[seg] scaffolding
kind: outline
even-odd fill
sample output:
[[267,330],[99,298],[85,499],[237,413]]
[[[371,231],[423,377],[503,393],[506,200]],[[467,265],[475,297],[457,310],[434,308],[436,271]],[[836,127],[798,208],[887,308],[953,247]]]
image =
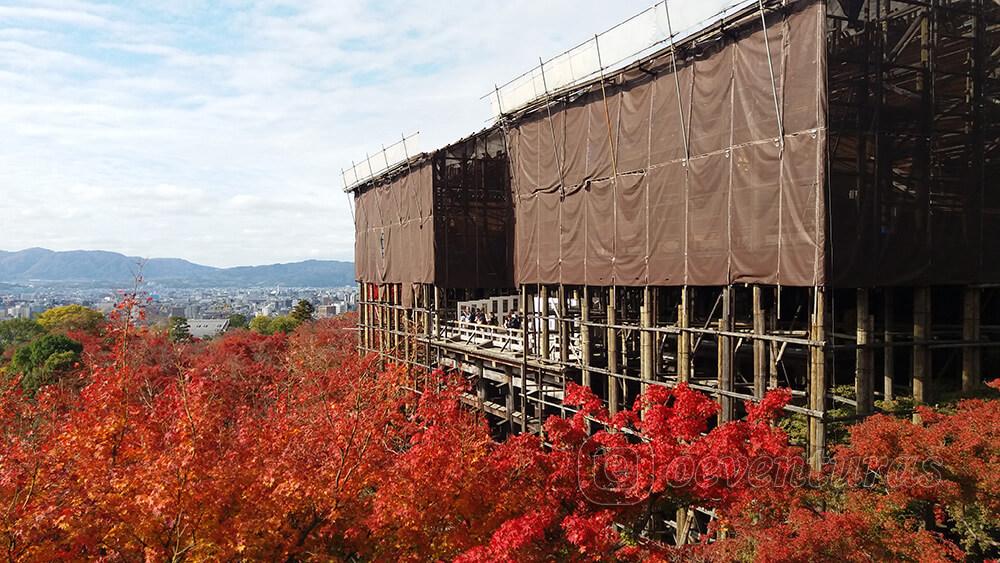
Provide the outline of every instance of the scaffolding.
[[[431,205],[441,220],[431,243],[437,249],[476,248],[476,255],[450,254],[427,278],[386,280],[360,270],[359,350],[413,366],[453,369],[467,376],[473,386],[465,401],[486,413],[499,434],[541,432],[545,417],[572,414],[562,401],[570,381],[591,388],[612,412],[628,408],[647,387],[687,385],[718,398],[718,425],[745,415],[744,402],[760,400],[769,389],[788,388],[794,397],[785,410],[803,429],[795,434],[813,467],[822,467],[830,443],[844,439],[845,426],[881,410],[906,414],[916,405],[979,389],[983,375],[1000,369],[1000,193],[994,180],[1000,171],[1000,7],[989,0],[802,0],[753,3],[633,64],[510,112],[474,142],[462,141],[428,159],[436,187]],[[518,310],[518,328],[464,322],[458,314],[466,307],[499,307]],[[697,99],[698,77],[715,72],[731,77],[721,96]],[[497,283],[486,283],[477,261],[501,250]],[[687,511],[667,519],[693,534],[709,516]],[[746,155],[755,155],[747,185],[732,181]],[[816,66],[794,60],[815,47]],[[729,112],[726,126],[697,125]],[[735,120],[736,108],[746,108],[756,122]],[[698,215],[692,210],[713,197],[719,201]],[[354,194],[360,200],[372,191],[364,184]],[[574,163],[574,154],[586,155],[583,166]],[[573,215],[588,205],[592,215]]]

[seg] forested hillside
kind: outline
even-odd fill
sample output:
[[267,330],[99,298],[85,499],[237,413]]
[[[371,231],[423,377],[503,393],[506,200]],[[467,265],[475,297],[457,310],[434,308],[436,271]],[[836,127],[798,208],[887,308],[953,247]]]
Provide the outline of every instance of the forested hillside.
[[56,282],[129,284],[140,271],[145,281],[178,287],[201,286],[268,286],[279,285],[305,287],[336,287],[354,284],[354,268],[353,263],[323,260],[313,260],[284,264],[222,268],[205,266],[174,258],[160,258],[144,259],[106,251],[75,251],[57,252],[40,248],[34,248],[16,252],[0,252],[0,282],[29,282],[33,281]]

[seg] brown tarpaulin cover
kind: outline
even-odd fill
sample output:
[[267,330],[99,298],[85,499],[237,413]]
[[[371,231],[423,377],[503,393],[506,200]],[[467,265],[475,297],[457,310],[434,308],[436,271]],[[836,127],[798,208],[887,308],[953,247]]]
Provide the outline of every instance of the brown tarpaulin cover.
[[356,231],[355,266],[357,279],[372,283],[434,283],[433,175],[431,163],[427,161],[416,165],[410,172],[394,177],[391,181],[369,188],[356,196]]
[[[575,99],[532,113],[515,123],[509,133],[515,203],[515,282],[605,285],[720,285],[737,282],[811,286],[825,283],[823,179],[826,147],[826,78],[825,15],[823,2],[799,0],[786,13],[769,16],[767,30],[774,81],[784,129],[784,144],[780,143],[767,48],[760,24],[735,31],[738,38],[701,46],[678,60],[676,77],[668,55],[653,60],[604,89],[595,86]],[[685,158],[685,124],[688,129],[690,158]]]

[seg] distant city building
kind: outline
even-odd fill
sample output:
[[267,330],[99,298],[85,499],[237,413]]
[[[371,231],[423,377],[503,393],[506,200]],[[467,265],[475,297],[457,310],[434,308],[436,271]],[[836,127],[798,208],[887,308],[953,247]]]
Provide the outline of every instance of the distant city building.
[[333,304],[321,305],[316,308],[316,318],[331,318],[341,314],[344,312],[344,303],[335,303]]
[[26,304],[19,304],[8,309],[8,315],[13,318],[29,319],[32,313],[30,305]]
[[190,333],[193,337],[201,339],[212,338],[225,332],[229,326],[229,319],[188,319],[188,323],[190,328]]

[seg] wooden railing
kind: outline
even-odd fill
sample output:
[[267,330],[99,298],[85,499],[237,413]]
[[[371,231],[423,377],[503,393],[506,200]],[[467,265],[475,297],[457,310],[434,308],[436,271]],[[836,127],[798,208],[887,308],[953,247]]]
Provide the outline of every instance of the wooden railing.
[[479,347],[494,348],[499,352],[520,353],[523,349],[523,342],[521,329],[514,329],[498,326],[462,321],[443,321],[441,325],[442,337],[447,340],[457,341],[465,344]]
[[[520,354],[524,350],[522,328],[513,328],[462,321],[449,321],[440,321],[440,331],[439,338],[467,345],[483,348],[488,348],[500,353]],[[549,337],[550,359],[559,357],[558,351],[561,345],[559,333],[554,330]],[[578,338],[570,337],[569,355],[571,359],[579,357],[579,347]],[[541,335],[529,333],[529,341],[533,349],[537,348],[537,340]]]

